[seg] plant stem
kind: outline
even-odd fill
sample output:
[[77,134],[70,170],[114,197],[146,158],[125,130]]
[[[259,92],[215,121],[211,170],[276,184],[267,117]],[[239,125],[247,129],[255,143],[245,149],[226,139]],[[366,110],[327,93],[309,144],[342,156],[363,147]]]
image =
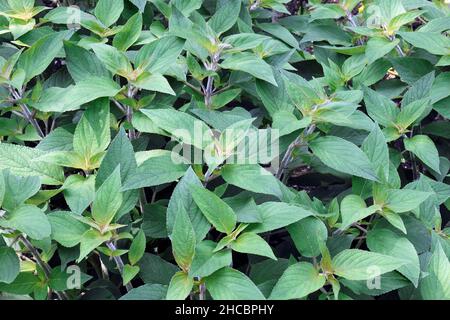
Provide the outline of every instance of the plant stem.
[[228,85],[218,90],[213,92],[213,96],[217,95],[231,88],[232,86],[230,85]]
[[[400,57],[405,57],[406,55],[403,51],[399,44],[397,44],[395,48]],[[391,36],[389,37],[390,41],[394,41],[396,39],[395,36]]]
[[199,300],[205,300],[206,292],[206,285],[203,283],[199,285]]
[[206,186],[210,180],[213,174],[213,171],[212,171],[208,169],[204,176],[204,183],[203,183],[205,187],[206,187]]
[[257,0],[250,6],[249,10],[252,11],[253,11],[259,8],[261,1],[262,0]]
[[[121,275],[123,275],[124,265],[123,261],[120,256],[113,256],[113,260],[114,260],[117,267],[120,272]],[[109,242],[106,242],[107,247],[112,251],[116,251],[117,249],[115,245],[112,241],[107,241]],[[125,286],[125,287],[127,291],[128,292],[133,289],[133,287],[131,283],[127,283]]]
[[401,45],[396,45],[396,50],[401,57],[404,57],[405,55],[405,54],[400,46]]
[[196,92],[202,95],[203,95],[203,94],[202,90],[193,85],[187,81],[184,81],[184,84],[195,91]]
[[271,18],[271,22],[273,23],[277,23],[278,21],[278,17],[279,19],[280,15],[277,11],[273,10],[272,9]]
[[[358,25],[355,20],[353,14],[349,11],[347,11],[346,14],[348,20],[353,27],[358,27]],[[365,42],[361,39],[358,39],[357,42],[358,45],[363,45],[364,43]]]
[[[209,111],[210,108],[211,110],[212,101],[212,97],[214,93],[214,79],[212,76],[208,76],[207,80],[207,84],[203,92],[205,105]],[[217,71],[219,66],[218,65],[220,58],[220,53],[216,53],[211,56],[211,62],[209,63],[205,63],[205,65],[206,69],[215,72]]]
[[364,233],[367,234],[368,231],[367,230],[356,223],[352,225]]
[[40,256],[40,255],[36,248],[31,244],[31,242],[22,235],[21,236],[20,234],[19,239],[32,254],[34,257],[37,263],[43,271],[46,277],[49,278],[51,273],[51,270],[49,266],[44,262]]
[[139,207],[141,211],[141,215],[145,214],[144,213],[144,209],[146,204],[147,204],[147,200],[144,189],[142,189],[141,191],[140,189],[139,202]]
[[282,160],[276,176],[279,179],[283,176],[284,172],[293,159],[293,153],[296,148],[304,144],[305,142],[305,138],[312,134],[317,126],[315,124],[311,124],[305,129],[304,134],[300,135],[299,137],[290,144]]
[[[38,123],[29,109],[25,104],[21,103],[17,103],[20,108],[21,108],[23,117],[32,125],[34,126],[38,134],[41,138],[44,138],[45,136],[44,132],[43,132]],[[9,87],[9,90],[11,94],[15,100],[19,100],[23,97],[11,87]]]
[[[412,168],[413,180],[417,180],[419,176],[419,173],[417,167],[416,159],[415,155],[411,152],[409,152],[410,155]],[[405,57],[406,56],[401,47],[399,46],[401,45],[396,45],[396,47],[395,47],[397,52],[401,57]],[[413,134],[413,128],[410,133],[409,138],[412,138]],[[390,38],[391,41],[394,41],[396,37],[392,36]]]
[[112,99],[113,103],[124,113],[126,113],[126,109],[125,108],[121,103],[114,99]]
[[[411,161],[413,180],[417,180],[419,176],[419,173],[417,167],[416,159],[415,155],[411,152],[409,152],[411,160]],[[395,48],[400,57],[405,57],[406,55],[403,51],[401,47],[397,44]],[[395,36],[392,36],[388,38],[392,41],[396,40],[395,39]],[[413,134],[413,130],[411,130],[409,138],[412,138]]]
[[[411,164],[412,170],[413,180],[417,180],[419,176],[419,171],[417,167],[416,158],[413,152],[409,152],[411,160]],[[411,130],[409,138],[412,138],[413,136],[413,130]]]
[[209,108],[210,110],[212,102],[213,86],[213,79],[210,75],[207,79],[207,85],[205,91],[205,104],[208,110]]
[[[126,118],[130,125],[131,125],[133,116],[133,108],[130,106],[126,106]],[[132,86],[130,85],[128,89],[127,96],[128,98],[132,99],[134,96],[135,92]],[[134,128],[131,128],[129,131],[129,136],[130,140],[132,140],[136,139],[136,132]]]
[[[22,235],[21,234],[18,238],[30,252],[33,256],[35,258],[36,262],[43,271],[45,276],[47,280],[49,280],[51,275],[51,269],[49,265],[45,262],[42,259],[38,251],[29,240]],[[65,292],[63,291],[59,292],[55,291],[55,293],[61,301],[62,300],[68,300],[69,298]]]

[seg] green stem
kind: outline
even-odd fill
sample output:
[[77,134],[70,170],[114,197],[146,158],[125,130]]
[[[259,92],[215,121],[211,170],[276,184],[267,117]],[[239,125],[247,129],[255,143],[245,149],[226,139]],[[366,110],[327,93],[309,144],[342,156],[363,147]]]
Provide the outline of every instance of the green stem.
[[[45,262],[42,259],[38,251],[29,240],[22,235],[21,236],[20,234],[19,239],[33,256],[34,257],[36,262],[43,271],[47,281],[50,279],[51,273],[51,269],[49,265]],[[55,290],[55,294],[58,296],[59,300],[68,300],[69,298],[65,292],[63,291],[59,292]]]
[[[121,275],[123,276],[124,265],[123,261],[120,256],[113,256],[113,260],[114,260],[117,267]],[[107,247],[113,252],[117,250],[116,246],[115,245],[112,241],[107,241],[109,242],[106,242]],[[133,289],[133,287],[131,283],[127,283],[125,286],[125,287],[127,291],[128,292]]]

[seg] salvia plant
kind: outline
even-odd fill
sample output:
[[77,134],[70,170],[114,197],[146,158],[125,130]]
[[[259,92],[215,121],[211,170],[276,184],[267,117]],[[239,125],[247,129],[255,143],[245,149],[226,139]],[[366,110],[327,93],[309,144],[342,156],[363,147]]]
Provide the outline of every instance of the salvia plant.
[[450,186],[448,182],[450,166],[450,7],[444,0],[344,0],[338,1],[236,0],[0,0],[0,299],[104,299],[189,300],[306,299],[320,300],[375,299],[450,299]]

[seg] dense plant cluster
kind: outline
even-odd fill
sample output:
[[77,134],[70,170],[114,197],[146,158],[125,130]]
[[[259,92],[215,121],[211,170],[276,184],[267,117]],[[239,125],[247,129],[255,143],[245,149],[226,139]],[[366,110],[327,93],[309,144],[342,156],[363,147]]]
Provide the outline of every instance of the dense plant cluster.
[[43,299],[322,299],[450,299],[449,157],[450,153],[450,9],[444,0],[343,0],[339,1],[237,0],[0,0],[0,298]]

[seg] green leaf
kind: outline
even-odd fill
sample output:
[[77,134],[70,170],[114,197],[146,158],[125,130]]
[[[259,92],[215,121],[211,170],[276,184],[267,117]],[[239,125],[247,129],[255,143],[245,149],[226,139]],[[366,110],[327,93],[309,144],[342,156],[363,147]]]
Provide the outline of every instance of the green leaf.
[[[116,168],[120,165],[120,170],[122,185],[125,181],[125,180],[135,172],[137,165],[133,147],[127,136],[125,131],[122,127],[111,143],[102,161],[95,179],[96,188],[100,187],[101,185]],[[133,209],[138,199],[138,190],[131,190],[123,192],[123,199],[121,207],[117,214],[117,220],[124,214]]]
[[40,177],[36,176],[30,176],[26,177],[16,176],[11,174],[9,170],[4,170],[3,175],[4,179],[3,180],[4,195],[3,200],[3,208],[8,211],[12,211],[21,205],[28,199],[35,195],[40,190],[41,186],[41,181]]
[[37,276],[32,273],[28,272],[23,272],[18,275],[14,281],[10,284],[0,283],[0,291],[7,293],[15,294],[20,295],[27,295],[31,293],[37,286],[41,281]]
[[326,136],[314,140],[310,143],[310,147],[315,155],[326,165],[335,170],[352,175],[358,176],[370,180],[377,181],[378,179],[371,163],[367,156],[354,144],[341,138],[333,136]]
[[314,214],[313,212],[301,206],[295,205],[290,205],[285,203],[279,202],[266,202],[258,206],[262,221],[261,223],[252,224],[247,230],[252,232],[261,233],[281,228],[289,225]]
[[205,161],[210,171],[214,170],[219,166],[228,158],[234,155],[239,152],[239,147],[241,143],[245,143],[244,139],[248,136],[249,132],[252,127],[252,124],[255,118],[252,118],[238,121],[226,128],[221,132],[220,136],[216,142],[208,147],[205,151]]
[[134,81],[132,82],[134,86],[142,89],[169,94],[172,95],[176,95],[169,83],[165,77],[159,74],[151,74],[148,72],[144,72]]
[[292,265],[286,270],[276,284],[271,293],[269,299],[277,300],[300,299],[318,290],[324,286],[326,281],[326,276],[319,274],[318,270],[311,264],[306,262],[301,262]]
[[234,269],[227,267],[225,267],[205,278],[206,287],[214,300],[265,300],[264,296],[255,284],[244,274]]
[[402,273],[406,277],[417,287],[418,285],[420,274],[420,264],[418,255],[412,243],[408,239],[397,234],[387,229],[376,228],[368,232],[367,237],[367,245],[371,251],[376,252],[405,260],[407,263],[399,268],[398,267],[398,272]]
[[63,246],[69,248],[74,247],[79,244],[85,232],[90,228],[85,224],[71,216],[73,215],[69,212],[60,211],[56,211],[49,214],[48,217],[51,227],[51,235],[52,239],[59,243]]
[[262,222],[261,216],[257,206],[253,198],[247,196],[246,197],[244,193],[242,196],[238,195],[234,197],[223,199],[233,210],[237,216],[237,221],[245,223],[255,223]]
[[0,283],[11,284],[16,278],[19,274],[20,270],[20,263],[19,259],[17,255],[13,249],[8,247],[0,247],[0,265],[2,266],[0,269]]
[[265,41],[272,39],[269,37],[261,34],[251,33],[240,33],[238,34],[234,34],[227,36],[223,39],[223,42],[231,45],[233,47],[229,49],[228,48],[228,52],[234,52],[243,51],[257,47]]
[[445,254],[440,243],[435,247],[434,251],[426,268],[428,274],[421,280],[420,287],[420,291],[423,299],[428,300],[446,300],[450,299],[450,263],[448,258]]
[[137,266],[134,266],[127,264],[125,265],[124,265],[122,277],[123,279],[123,284],[125,285],[127,284],[137,276],[140,270],[141,269]]
[[192,195],[193,190],[192,186],[202,187],[202,183],[190,166],[182,178],[177,184],[170,199],[167,210],[167,230],[170,236],[172,232],[176,216],[180,211],[185,210],[188,214],[196,234],[197,242],[199,242],[204,238],[211,228],[210,224],[193,200]]
[[114,218],[122,203],[121,182],[120,171],[120,167],[117,167],[111,175],[105,181],[97,191],[92,206],[92,216],[98,225],[102,227],[107,227],[111,222]]
[[99,60],[103,63],[106,68],[114,74],[117,74],[126,78],[130,76],[133,72],[133,68],[130,62],[125,54],[121,52],[115,47],[104,44],[96,44],[91,46]]
[[129,260],[131,265],[135,265],[143,256],[145,252],[146,246],[146,239],[144,231],[141,228],[133,240],[128,253]]
[[428,136],[424,135],[416,135],[413,137],[408,139],[404,139],[405,149],[413,153],[422,161],[428,166],[436,172],[440,172],[440,163],[439,154],[437,149],[434,143]]
[[101,185],[116,168],[120,165],[120,170],[122,182],[136,170],[137,165],[133,147],[124,129],[122,127],[111,143],[103,159],[100,167],[97,173],[95,181],[97,188]]
[[291,113],[292,107],[289,101],[287,91],[283,80],[276,71],[274,72],[276,83],[277,81],[277,86],[274,85],[265,81],[259,80],[259,79],[255,81],[256,85],[256,90],[263,103],[264,106],[272,117],[274,117],[275,122],[275,114],[280,113],[286,112],[290,115],[296,117]]
[[158,204],[146,204],[144,208],[143,222],[141,226],[146,236],[153,239],[160,239],[167,238],[168,234],[166,226],[167,214],[167,208]]
[[399,214],[393,212],[388,210],[381,213],[384,218],[393,226],[397,228],[397,229],[401,231],[405,234],[407,233],[407,231],[402,218]]
[[140,272],[140,276],[145,283],[156,283],[165,285],[169,285],[170,281],[173,276],[179,269],[176,265],[172,264],[158,256],[153,254],[145,253],[143,258],[139,261]]
[[279,182],[272,174],[259,165],[235,164],[226,164],[222,169],[222,178],[228,183],[239,187],[243,189],[258,193],[273,195],[279,198],[283,198],[283,192]]
[[219,35],[225,32],[231,28],[236,22],[238,18],[241,7],[241,0],[228,0],[226,1],[217,1],[217,9],[215,13],[208,22],[208,25]]
[[31,238],[37,240],[41,240],[46,238],[51,235],[51,226],[47,217],[45,213],[39,208],[35,206],[31,205],[22,205],[12,212],[8,214],[4,220],[0,219],[0,225],[4,227],[9,228],[20,231],[27,235]]
[[167,293],[166,300],[185,300],[187,296],[191,293],[194,283],[193,279],[187,274],[183,272],[177,272],[171,279]]
[[[131,290],[126,294],[122,296],[119,300],[134,300],[132,301],[139,300],[164,300],[166,296],[167,292],[167,286],[159,284],[147,284]],[[135,1],[137,0],[132,0]]]
[[100,154],[96,157],[90,159],[86,159],[76,152],[72,151],[58,151],[43,155],[37,160],[47,163],[67,167],[81,169],[87,171],[97,168],[101,159],[102,154]]
[[399,109],[397,107],[395,103],[388,98],[375,91],[371,89],[366,87],[364,90],[364,100],[369,116],[374,120],[384,127],[388,127],[395,123],[397,117],[399,113]]
[[210,275],[216,271],[224,267],[229,266],[232,262],[232,255],[230,249],[226,249],[215,252],[215,249],[217,244],[212,241],[206,240],[200,242],[197,246],[195,250],[195,254],[194,259],[190,268],[189,273],[192,277],[198,277],[202,278]]
[[98,231],[93,229],[90,229],[83,234],[81,238],[80,245],[80,252],[79,256],[77,260],[76,259],[77,263],[81,262],[86,256],[106,241],[110,239],[111,235],[111,233],[102,234]]
[[69,151],[73,150],[73,134],[64,128],[60,127],[57,128],[40,141],[40,142],[36,147],[37,149],[45,152],[64,151]]
[[433,54],[440,55],[450,55],[450,40],[445,36],[439,33],[425,32],[398,32],[399,35],[405,40],[410,43],[414,46],[428,51]]
[[184,175],[188,167],[184,162],[185,160],[180,157],[179,155],[169,151],[163,150],[156,150],[156,152],[152,152],[152,150],[147,160],[146,160],[131,174],[126,178],[123,184],[123,191],[131,190],[146,187],[155,186],[175,181]]
[[77,214],[82,214],[89,206],[95,198],[95,180],[96,180],[94,176],[90,176],[86,178],[80,175],[71,175],[65,181],[63,186],[63,190],[65,200],[71,211]]
[[188,16],[190,15],[190,13],[200,8],[202,4],[203,0],[193,0],[189,1],[179,0],[173,0],[172,2],[175,7],[183,13],[183,15]]
[[321,252],[320,248],[326,241],[328,237],[328,231],[326,225],[319,219],[315,217],[306,217],[306,218],[288,226],[287,229],[297,249],[302,256],[309,257],[314,257],[319,256]]
[[43,151],[23,146],[4,143],[0,143],[0,169],[9,169],[12,174],[20,176],[40,176],[42,179],[42,183],[52,185],[59,185],[63,183],[64,179],[63,171],[61,167],[41,162],[36,160],[37,159],[45,154]]
[[387,197],[386,201],[385,206],[394,212],[399,213],[407,212],[415,209],[430,196],[431,196],[431,192],[426,192],[407,189],[400,190],[387,190]]
[[[416,101],[420,101],[424,105],[416,105],[416,108],[422,109],[422,114],[420,114],[420,118],[422,118],[428,114],[430,110],[430,101],[429,97],[435,81],[436,79],[435,70],[424,75],[417,80],[412,85],[408,90],[403,97],[402,103],[402,109]],[[412,106],[410,106],[408,112],[411,115],[415,115],[416,111]]]
[[141,33],[142,27],[142,14],[138,12],[126,21],[127,22],[119,32],[115,36],[113,40],[113,46],[120,50],[124,52],[134,44],[138,39]]
[[48,34],[37,41],[20,56],[17,67],[25,71],[26,75],[26,83],[34,77],[44,72],[45,70],[59,53],[63,46],[63,40],[68,38],[72,35],[72,31],[62,31],[60,32]]
[[66,54],[67,68],[71,76],[77,83],[91,77],[96,78],[109,78],[110,74],[100,61],[95,55],[95,54],[81,47],[70,42],[64,42],[64,49]]
[[140,12],[144,12],[147,2],[147,0],[130,0],[130,2],[134,4],[139,10]]
[[141,110],[145,115],[149,117],[156,126],[166,131],[174,137],[184,143],[192,145],[200,149],[204,149],[212,143],[212,133],[207,125],[203,121],[199,120],[188,114],[183,112],[170,109],[157,109],[155,110]]
[[108,0],[99,0],[95,8],[94,13],[97,18],[102,22],[105,27],[109,27],[113,24],[119,19],[121,14],[124,9],[124,4],[123,0],[115,0],[113,4]]
[[18,12],[27,12],[31,10],[34,6],[35,2],[35,0],[7,0],[7,2],[10,8],[15,11]]
[[288,29],[284,28],[281,24],[269,23],[259,23],[258,22],[257,27],[266,32],[281,40],[292,47],[298,50],[300,49],[298,41]]
[[[72,272],[68,269],[64,270],[63,267],[54,267],[51,271],[48,284],[50,288],[56,291],[61,291],[68,290],[69,285],[72,284],[73,277],[71,279]],[[93,278],[85,273],[80,273],[80,285],[82,285]]]
[[233,250],[238,252],[245,253],[253,254],[267,257],[274,260],[277,260],[269,244],[262,238],[258,235],[251,232],[247,232],[242,234],[234,241],[229,245]]
[[245,52],[234,54],[225,59],[220,65],[222,68],[227,69],[238,71],[242,71],[250,74],[257,78],[268,82],[277,87],[277,84],[271,66],[264,61],[264,60],[253,54]]
[[187,213],[185,210],[180,210],[175,218],[175,222],[173,227],[173,231],[171,236],[172,248],[173,254],[178,265],[184,270],[189,270],[191,264],[194,258],[195,252],[196,242],[196,238],[194,229]]
[[177,37],[168,35],[170,36],[165,36],[142,47],[136,55],[135,64],[137,66],[141,69],[154,73],[164,74],[177,59],[181,52],[184,46],[184,41]]
[[113,97],[120,92],[120,88],[116,82],[108,78],[91,77],[78,82],[76,85],[72,85],[66,88],[52,87],[44,90],[39,100],[30,104],[37,109],[44,112],[62,112],[71,111],[79,109],[82,105],[103,97]]
[[104,151],[109,144],[111,139],[110,132],[110,123],[109,100],[104,98],[95,101],[86,110],[76,128],[74,135],[73,143],[74,151],[83,157],[88,164],[92,157]]
[[408,24],[412,22],[424,12],[418,11],[410,11],[401,14],[395,17],[390,21],[387,29],[392,32],[392,31],[396,31],[400,29],[400,27],[406,24]]
[[373,37],[368,40],[365,54],[369,64],[371,64],[377,60],[383,57],[393,50],[400,41],[397,39],[391,41],[384,37]]
[[[389,272],[379,276],[379,278],[374,279],[370,286],[368,286],[368,280],[363,280],[357,281],[344,279],[344,278],[339,279],[340,283],[351,290],[357,294],[372,296],[378,296],[410,285],[410,282],[404,276],[394,270],[393,272]],[[374,285],[379,284],[380,286]]]
[[332,259],[332,265],[334,274],[350,280],[366,280],[371,279],[377,275],[380,275],[397,269],[406,264],[406,261],[398,258],[378,253],[355,249],[347,249],[342,251]]
[[396,123],[403,128],[407,128],[411,125],[418,119],[423,116],[425,112],[430,110],[430,102],[428,98],[416,100],[410,103],[403,107],[403,105],[401,111],[398,116]]
[[0,170],[0,207],[2,207],[4,199],[6,187],[5,184],[4,174],[2,170]]
[[236,215],[229,205],[222,200],[214,193],[204,188],[196,186],[192,186],[192,196],[195,202],[207,219],[218,231],[223,233],[230,234],[235,228],[237,219]]
[[385,181],[389,178],[389,153],[388,148],[385,137],[383,133],[380,129],[378,125],[374,125],[372,130],[363,143],[361,147],[363,151],[368,157],[377,173],[378,178]]
[[360,196],[356,195],[348,195],[342,200],[341,205],[341,209],[342,223],[340,227],[341,230],[344,230],[354,223],[359,221],[369,216],[382,209],[380,205],[374,205],[367,207],[365,202]]

